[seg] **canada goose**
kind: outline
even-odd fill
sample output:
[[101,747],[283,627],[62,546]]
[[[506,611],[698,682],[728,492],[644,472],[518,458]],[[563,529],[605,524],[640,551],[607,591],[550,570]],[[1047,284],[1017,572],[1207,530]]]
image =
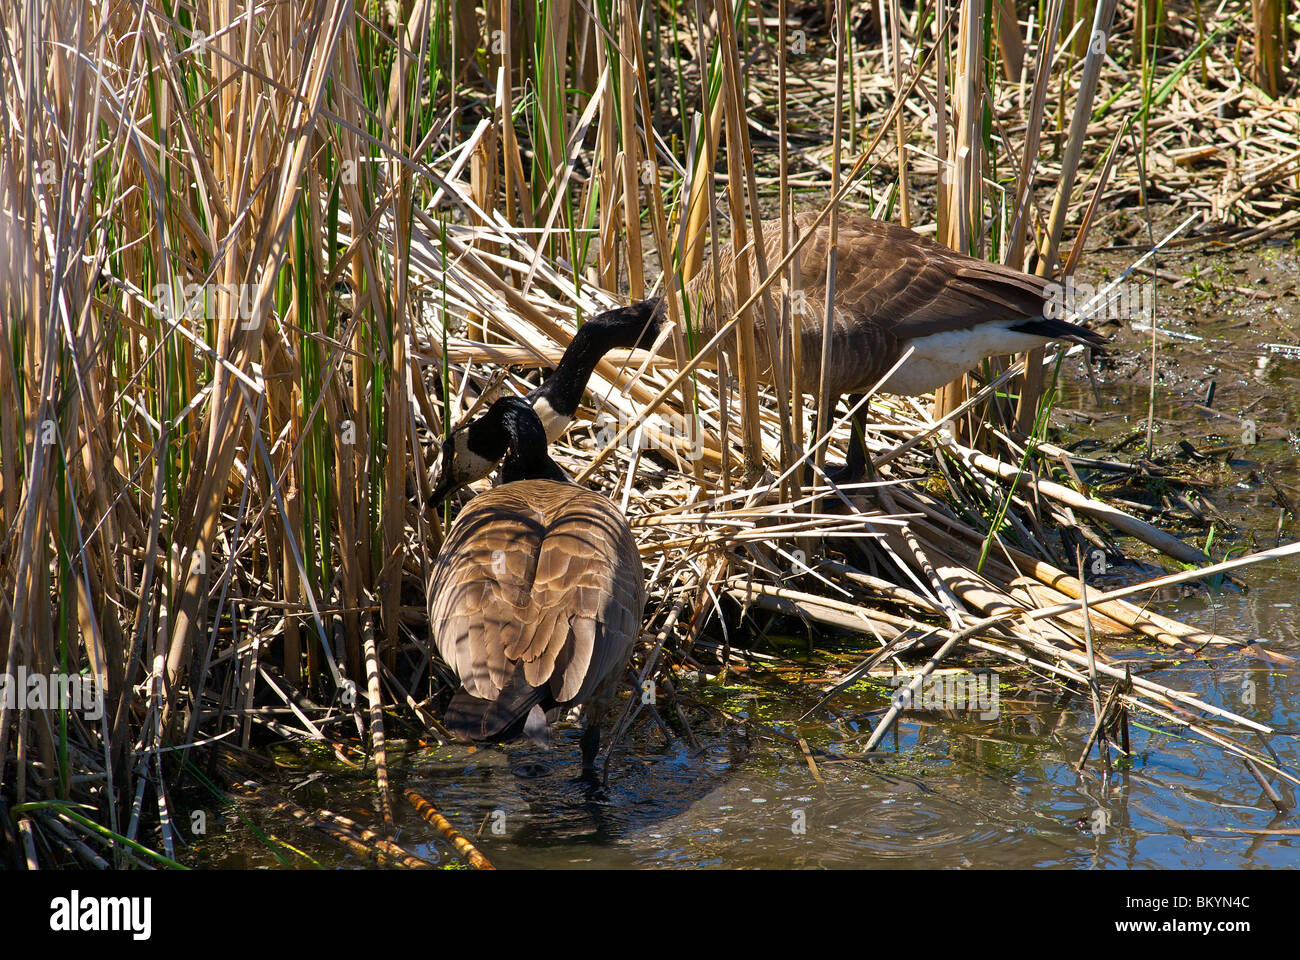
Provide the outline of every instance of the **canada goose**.
[[[585,388],[597,363],[610,349],[651,349],[666,321],[661,298],[654,298],[595,315],[579,328],[551,376],[525,397],[541,421],[548,443],[562,435],[575,414]],[[505,455],[507,435],[482,417],[454,431],[443,443],[437,481],[429,502],[436,505],[462,487],[489,475]]]
[[431,628],[438,651],[463,684],[453,697],[442,721],[451,733],[472,741],[505,742],[525,738],[547,744],[549,721],[566,709],[582,704],[585,727],[581,742],[584,771],[591,771],[599,744],[599,725],[608,711],[638,636],[645,604],[644,571],[628,521],[606,497],[570,483],[546,451],[546,435],[532,406],[521,398],[501,398],[476,423],[482,432],[498,437],[509,450],[501,471],[502,484],[474,498],[459,514],[439,554],[428,592]]
[[[973,369],[985,357],[1022,352],[1058,340],[1098,346],[1106,339],[1082,326],[1044,316],[1050,297],[1047,279],[961,254],[901,226],[843,212],[838,224],[835,307],[827,388],[833,402],[847,393],[853,402],[874,386],[911,346],[914,352],[882,385],[883,392],[912,396],[930,391]],[[830,222],[818,226],[798,257],[798,299],[794,302],[793,320],[801,334],[801,382],[805,392],[816,392],[820,377]],[[721,303],[714,303],[713,263],[708,264],[686,285],[692,323],[707,338],[734,313],[734,247],[730,243],[719,249]],[[761,310],[756,310],[754,341],[760,377],[770,381],[771,369]],[[763,222],[764,245],[771,263],[780,245],[781,221]],[[857,475],[866,464],[860,438],[851,444],[847,473]],[[804,213],[794,216],[795,232],[801,236],[813,228],[814,214]],[[758,286],[755,258],[751,257],[751,290]]]

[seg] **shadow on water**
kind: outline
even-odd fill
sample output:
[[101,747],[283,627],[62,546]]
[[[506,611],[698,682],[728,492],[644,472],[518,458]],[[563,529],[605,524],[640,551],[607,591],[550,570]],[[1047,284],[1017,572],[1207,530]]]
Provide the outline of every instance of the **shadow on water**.
[[[611,861],[608,865],[632,865],[636,861],[619,856],[631,839],[654,829],[659,822],[682,816],[724,785],[729,776],[744,764],[751,750],[742,733],[721,733],[694,757],[680,741],[666,745],[661,737],[639,737],[617,749],[606,784],[596,786],[580,778],[580,754],[575,730],[558,730],[555,749],[547,751],[528,744],[472,750],[458,746],[441,747],[413,760],[405,783],[429,798],[446,816],[472,836],[483,851],[500,866],[559,866]],[[416,833],[429,830],[420,819],[403,814],[403,821]]]

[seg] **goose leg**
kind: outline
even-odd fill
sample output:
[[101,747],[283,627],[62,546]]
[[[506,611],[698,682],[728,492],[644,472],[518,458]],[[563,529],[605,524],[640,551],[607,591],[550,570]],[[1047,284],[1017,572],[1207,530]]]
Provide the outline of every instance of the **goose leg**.
[[[851,436],[846,463],[841,467],[827,468],[827,475],[836,484],[859,482],[865,477],[868,471],[869,460],[865,445],[866,404],[853,415]],[[851,408],[862,399],[863,394],[852,394],[847,397]]]
[[593,723],[588,725],[582,734],[580,741],[584,773],[594,772],[596,756],[599,750],[600,738],[599,726]]

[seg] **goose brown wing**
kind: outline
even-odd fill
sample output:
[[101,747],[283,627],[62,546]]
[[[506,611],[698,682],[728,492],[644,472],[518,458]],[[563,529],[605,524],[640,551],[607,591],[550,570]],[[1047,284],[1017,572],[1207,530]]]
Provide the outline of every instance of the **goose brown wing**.
[[[836,306],[857,321],[878,324],[900,341],[949,331],[967,329],[981,323],[1042,315],[1045,280],[996,264],[966,256],[900,226],[853,215],[842,216],[838,241]],[[807,261],[824,267],[830,231],[822,229],[810,244],[815,252]]]
[[[829,374],[832,393],[861,388],[882,376],[897,358],[903,341],[971,327],[984,322],[1042,317],[1046,280],[959,253],[903,227],[844,212],[839,219],[833,350]],[[803,379],[806,384],[819,380],[829,238],[828,223],[819,225],[797,258],[801,299],[795,318],[803,327]],[[733,313],[734,251],[729,243],[719,251],[721,301],[715,306],[711,265],[707,265],[688,285],[688,294],[698,306],[701,326],[710,331]],[[764,222],[764,241],[770,264],[776,264],[780,247],[780,220]],[[816,214],[802,213],[795,218],[796,236],[812,229]],[[761,369],[770,366],[765,336],[755,336]],[[752,289],[759,282],[753,257],[749,257]],[[756,328],[761,329],[764,314],[755,312]]]
[[540,503],[547,516],[548,533],[541,549],[532,598],[539,615],[539,626],[526,649],[522,647],[517,654],[536,664],[529,676],[530,683],[549,682],[556,702],[585,701],[604,679],[623,670],[637,636],[644,607],[644,572],[631,532],[621,512],[603,495],[569,486],[550,485],[556,499]]
[[451,666],[471,696],[493,700],[509,681],[515,667],[504,657],[505,643],[528,612],[537,547],[543,535],[542,518],[525,503],[507,494],[508,486],[481,494],[461,511],[440,552],[429,587],[431,629],[440,655]]
[[517,664],[522,664],[528,684],[548,687],[556,703],[585,700],[607,675],[623,670],[639,630],[644,603],[644,573],[629,527],[619,510],[603,496],[571,485],[545,481],[527,481],[505,485],[475,498],[461,513],[441,553],[430,584],[430,617],[437,648],[473,696],[492,700],[510,680]]
[[[858,323],[869,322],[901,339],[966,328],[987,321],[1041,315],[1046,280],[1001,265],[966,256],[903,227],[854,214],[841,213],[837,242],[836,307]],[[799,254],[799,278],[807,308],[803,313],[805,323],[821,324],[830,234],[828,223],[823,222]],[[726,320],[734,309],[729,292],[733,285],[734,251],[728,243],[719,252],[722,305],[718,320]],[[692,296],[711,307],[713,268],[708,264],[687,286]],[[779,254],[780,220],[764,222],[764,240],[770,265]],[[811,229],[816,215],[804,212],[796,217],[796,235]],[[753,256],[746,258],[751,270],[751,289],[759,282]]]

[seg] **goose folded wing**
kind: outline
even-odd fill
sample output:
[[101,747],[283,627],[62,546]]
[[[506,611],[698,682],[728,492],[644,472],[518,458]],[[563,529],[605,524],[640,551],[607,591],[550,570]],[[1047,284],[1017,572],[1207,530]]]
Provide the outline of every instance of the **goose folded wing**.
[[507,654],[523,660],[530,684],[549,683],[555,702],[584,701],[610,674],[623,669],[638,632],[644,602],[643,569],[627,524],[615,506],[598,494],[585,493],[566,504],[564,512],[551,521],[539,555],[533,590],[535,629]]
[[549,685],[556,703],[585,699],[611,671],[621,669],[636,638],[644,605],[643,569],[627,523],[610,501],[596,493],[561,488],[529,501],[507,495],[509,484],[467,506],[441,553],[430,588],[431,625],[439,651],[472,695],[492,700],[511,679],[517,664],[522,664],[526,681],[533,686]]
[[520,637],[529,633],[534,573],[544,531],[538,515],[526,505],[485,495],[466,507],[441,551],[429,588],[431,629],[440,654],[456,673],[468,692],[475,697],[493,700],[511,680],[515,669],[506,651],[520,646]]

